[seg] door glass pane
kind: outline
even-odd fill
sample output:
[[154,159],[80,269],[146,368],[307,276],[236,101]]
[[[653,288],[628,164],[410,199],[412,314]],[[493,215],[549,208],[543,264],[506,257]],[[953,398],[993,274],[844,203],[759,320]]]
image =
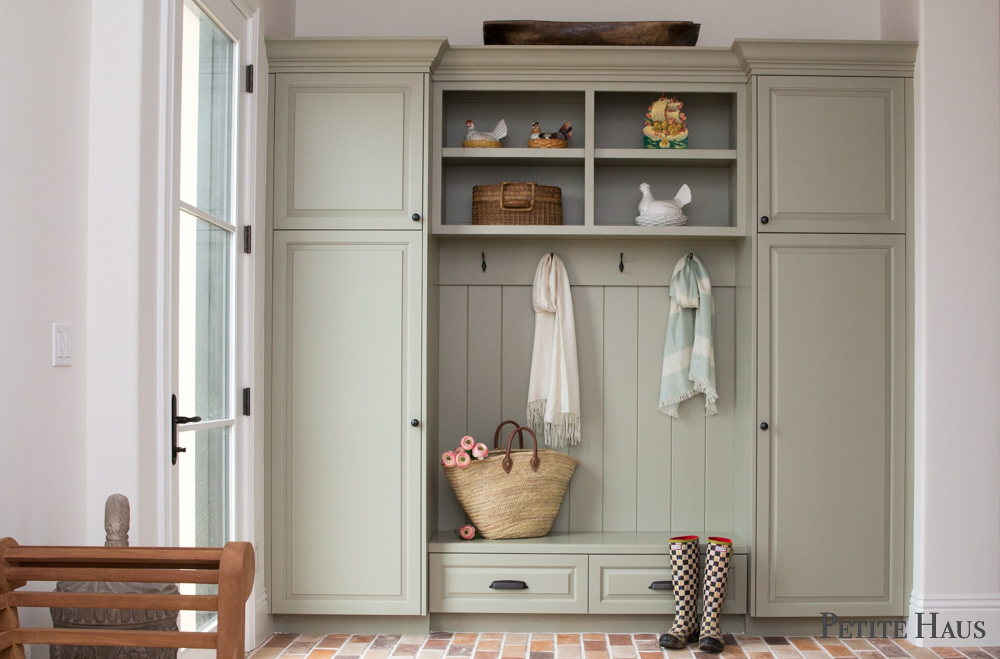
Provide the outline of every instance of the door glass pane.
[[[178,433],[178,444],[188,449],[178,457],[179,491],[179,545],[191,547],[220,547],[230,540],[230,495],[231,425]],[[181,631],[195,631],[215,619],[215,612],[182,611],[180,621]],[[214,595],[217,591],[217,585],[180,584],[182,594],[197,594]]]
[[204,422],[231,417],[230,366],[230,271],[231,233],[182,211],[180,217],[178,346],[179,356],[178,413],[183,416],[200,416]]
[[181,200],[230,223],[232,136],[234,85],[234,42],[191,0],[185,0],[183,12],[182,79],[181,102]]

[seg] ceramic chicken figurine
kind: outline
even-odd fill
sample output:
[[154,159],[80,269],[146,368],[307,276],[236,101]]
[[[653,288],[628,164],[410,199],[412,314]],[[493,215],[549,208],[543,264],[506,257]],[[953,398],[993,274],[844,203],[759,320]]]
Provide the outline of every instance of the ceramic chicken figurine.
[[685,225],[688,219],[682,211],[682,207],[690,203],[692,198],[690,189],[687,184],[682,185],[673,200],[657,200],[652,197],[649,184],[644,182],[638,187],[642,193],[642,199],[638,205],[639,216],[635,218],[636,224],[650,226],[678,226]]
[[[500,146],[499,140],[503,138],[507,135],[507,128],[504,120],[502,118],[491,132],[486,132],[476,131],[473,121],[469,119],[466,123],[467,133],[462,147],[480,147],[487,146],[496,148]],[[492,144],[470,144],[468,143],[486,142]]]
[[571,123],[569,122],[564,123],[558,131],[554,133],[541,133],[538,122],[532,122],[532,131],[529,140],[548,139],[562,140],[565,141],[569,139],[572,135],[572,130]]

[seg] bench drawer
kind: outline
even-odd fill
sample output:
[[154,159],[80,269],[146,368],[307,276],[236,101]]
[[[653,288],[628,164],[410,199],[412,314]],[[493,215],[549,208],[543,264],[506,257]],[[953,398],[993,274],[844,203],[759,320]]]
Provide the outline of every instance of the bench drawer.
[[[588,613],[588,590],[587,585],[588,559],[587,555],[531,554],[430,554],[430,612],[455,613]],[[526,589],[503,589],[499,581],[524,582]]]
[[[672,590],[650,590],[650,584],[655,581],[667,581],[671,579],[670,560],[668,555],[589,555],[589,612],[601,614],[674,614],[674,600]],[[726,594],[722,610],[723,614],[741,614],[747,612],[747,554],[732,555]],[[700,585],[698,609],[702,608]],[[702,571],[704,567],[704,556],[700,556]]]

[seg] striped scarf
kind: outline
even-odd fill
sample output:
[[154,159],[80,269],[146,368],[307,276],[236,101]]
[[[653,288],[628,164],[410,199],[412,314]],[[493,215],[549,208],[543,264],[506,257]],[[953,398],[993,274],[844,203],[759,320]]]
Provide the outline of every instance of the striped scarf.
[[689,254],[680,259],[674,269],[670,285],[670,305],[665,342],[659,406],[660,411],[677,419],[679,403],[699,393],[705,393],[706,416],[715,415],[717,397],[713,341],[714,335],[715,312],[710,279],[704,266],[697,256]]

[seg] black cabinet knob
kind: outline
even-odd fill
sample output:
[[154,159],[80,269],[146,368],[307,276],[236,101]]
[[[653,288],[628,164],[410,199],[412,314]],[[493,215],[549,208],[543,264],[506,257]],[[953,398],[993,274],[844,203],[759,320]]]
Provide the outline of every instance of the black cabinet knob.
[[762,216],[760,219],[761,224],[766,224],[770,221],[769,220],[768,216]]
[[411,422],[411,426],[415,427],[419,426],[419,420],[417,419],[412,419]]
[[760,425],[760,429],[763,430],[767,430],[769,426],[767,422],[761,422]]
[[419,214],[415,213],[413,215],[412,213],[411,219],[414,221],[420,221],[421,217]]

